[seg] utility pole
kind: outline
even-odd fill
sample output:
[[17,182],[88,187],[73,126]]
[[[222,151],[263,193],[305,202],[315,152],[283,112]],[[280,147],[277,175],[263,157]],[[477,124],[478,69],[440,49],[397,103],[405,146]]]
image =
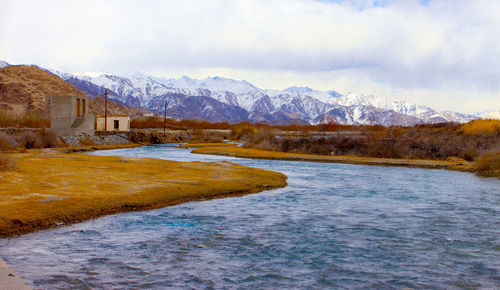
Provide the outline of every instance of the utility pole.
[[109,90],[105,89],[104,98],[105,96],[105,126],[104,131],[107,131],[107,101],[108,91]]
[[167,101],[165,101],[164,108],[164,118],[163,131],[164,135],[166,132],[166,117],[167,105],[168,107]]

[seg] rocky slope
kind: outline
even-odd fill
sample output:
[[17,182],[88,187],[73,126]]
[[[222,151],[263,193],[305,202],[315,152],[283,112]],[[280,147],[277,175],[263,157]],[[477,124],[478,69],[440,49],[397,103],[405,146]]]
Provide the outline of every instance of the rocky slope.
[[3,108],[20,111],[27,111],[31,110],[48,111],[48,96],[58,96],[71,95],[84,96],[84,94],[72,85],[64,81],[59,77],[34,66],[17,65],[15,66],[6,66],[0,69],[0,103]]
[[[85,94],[74,86],[65,81],[58,76],[44,70],[35,66],[29,66],[21,65],[11,66],[7,65],[0,69],[0,108],[9,110],[13,110],[20,113],[33,110],[48,113],[49,109],[49,96],[67,96],[71,95],[84,96]],[[149,112],[147,110],[125,106],[109,100],[108,105],[108,113],[113,114],[142,115]],[[90,111],[99,114],[104,113],[104,98],[92,98],[90,104]]]

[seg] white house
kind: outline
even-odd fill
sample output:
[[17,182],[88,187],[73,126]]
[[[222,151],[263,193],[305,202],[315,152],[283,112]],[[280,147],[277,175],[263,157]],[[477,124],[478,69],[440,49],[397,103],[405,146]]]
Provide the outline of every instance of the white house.
[[[130,117],[126,115],[108,115],[107,118],[107,123],[105,120],[105,116],[103,115],[100,115],[96,116],[96,131],[107,131],[126,132],[130,131]],[[106,128],[105,130],[105,126],[106,124]]]

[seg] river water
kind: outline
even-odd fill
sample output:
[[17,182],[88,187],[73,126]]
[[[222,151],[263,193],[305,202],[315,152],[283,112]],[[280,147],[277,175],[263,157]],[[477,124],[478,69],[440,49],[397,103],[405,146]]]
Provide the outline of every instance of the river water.
[[175,148],[171,145],[95,152],[91,154],[151,157],[183,161],[210,161],[227,160],[250,166],[279,171],[287,175],[289,185],[285,188],[238,197],[187,203],[157,210],[113,215],[74,225],[30,234],[9,240],[0,240],[1,255],[22,276],[36,288],[155,288],[322,288],[500,288],[500,180],[451,171],[325,163],[260,160],[191,154],[189,150]]

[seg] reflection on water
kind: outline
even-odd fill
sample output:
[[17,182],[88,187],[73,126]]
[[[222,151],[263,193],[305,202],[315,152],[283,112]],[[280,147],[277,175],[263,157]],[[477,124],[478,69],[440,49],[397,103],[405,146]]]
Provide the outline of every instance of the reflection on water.
[[189,203],[157,210],[114,215],[72,226],[34,233],[10,240],[0,240],[1,255],[24,277],[39,288],[166,288],[170,287],[211,288],[327,288],[344,287],[397,288],[498,288],[500,284],[500,190],[500,181],[452,171],[302,162],[291,162],[234,158],[191,154],[186,149],[175,149],[171,145],[93,152],[102,155],[143,156],[185,161],[211,161],[228,160],[245,165],[280,171],[288,176],[289,187],[240,197]]

